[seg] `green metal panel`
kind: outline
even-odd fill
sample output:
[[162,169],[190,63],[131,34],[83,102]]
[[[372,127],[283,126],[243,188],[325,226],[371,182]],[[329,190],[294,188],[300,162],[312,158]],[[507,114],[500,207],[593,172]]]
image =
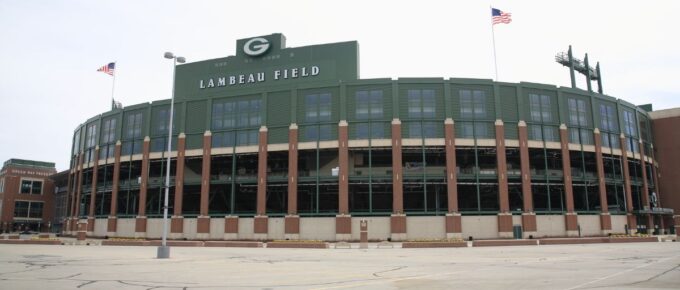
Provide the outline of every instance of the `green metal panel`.
[[518,139],[518,127],[516,122],[507,122],[509,123],[504,123],[504,127],[505,139]]
[[186,121],[186,134],[199,133],[203,133],[206,131],[205,120],[204,116],[208,114],[207,109],[206,100],[201,100],[199,101],[195,101],[187,102],[187,116],[191,116]]
[[186,149],[202,149],[203,147],[203,134],[199,133],[194,133],[196,134],[187,134],[186,137]]
[[512,122],[515,126],[519,120],[518,107],[518,102],[516,88],[511,86],[500,86],[500,108],[502,119],[507,127],[507,123]]
[[277,127],[273,128],[269,128],[268,131],[268,144],[288,143],[288,138],[289,128],[287,127]]
[[266,107],[267,123],[266,121],[267,127],[284,126],[288,127],[291,123],[290,113],[291,109],[291,91],[278,91],[278,92],[267,93],[267,103]]
[[[182,101],[208,98],[215,95],[240,95],[273,91],[296,86],[302,86],[322,82],[331,82],[336,84],[357,79],[359,70],[358,57],[358,43],[354,41],[289,48],[285,48],[285,41],[281,34],[273,34],[262,37],[271,42],[271,47],[262,55],[250,56],[242,52],[245,42],[254,38],[242,39],[237,41],[237,54],[232,56],[178,65],[176,69],[176,99]],[[254,82],[249,79],[252,74]],[[209,86],[212,80],[214,86]]]

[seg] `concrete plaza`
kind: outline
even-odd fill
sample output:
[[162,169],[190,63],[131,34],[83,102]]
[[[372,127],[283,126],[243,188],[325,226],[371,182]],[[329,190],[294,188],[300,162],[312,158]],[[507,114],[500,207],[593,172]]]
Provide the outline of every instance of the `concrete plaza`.
[[76,246],[0,245],[0,289],[293,289],[594,289],[680,289],[680,243],[666,242],[660,243],[605,244],[424,249],[281,249],[259,248],[194,248],[172,247],[171,259],[163,260],[155,259],[156,247]]

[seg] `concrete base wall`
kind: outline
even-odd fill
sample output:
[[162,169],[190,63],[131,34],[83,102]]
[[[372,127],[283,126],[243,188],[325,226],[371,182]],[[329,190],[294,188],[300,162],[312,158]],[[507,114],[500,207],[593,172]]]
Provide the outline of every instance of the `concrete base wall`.
[[335,240],[336,236],[336,230],[335,217],[329,217],[327,218],[300,218],[300,229],[299,238],[305,240]]
[[225,222],[224,218],[211,218],[210,221],[210,228],[209,239],[214,240],[220,240],[224,238]]
[[285,239],[285,218],[281,217],[282,218],[270,218],[272,217],[268,218],[268,230],[267,239],[274,240],[281,240]]
[[420,217],[409,217],[406,219],[407,227],[407,240],[426,239],[442,239],[446,238],[445,227],[445,217],[441,216],[422,216]]
[[612,233],[625,233],[625,226],[627,223],[627,217],[624,215],[611,215],[612,229]]
[[[249,240],[259,239],[276,240],[282,240],[288,238],[307,240],[318,240],[333,241],[337,239],[335,217],[313,217],[300,218],[300,229],[299,234],[285,236],[285,219],[281,217],[271,217],[267,219],[267,233],[254,235],[254,218],[245,218],[238,218],[238,233],[234,233],[225,235],[225,218],[210,218],[210,234],[197,235],[197,218],[183,218],[183,233],[179,233],[170,238],[194,240],[199,239],[222,240],[226,239]],[[406,232],[400,239],[408,240],[441,239],[447,238],[446,231],[446,216],[406,216]],[[495,239],[502,238],[498,232],[498,216],[490,215],[486,216],[461,216],[462,232],[459,236],[464,239],[471,237],[478,239]],[[394,238],[391,232],[391,217],[351,217],[351,233],[343,238],[355,241],[360,239],[360,221],[364,219],[368,221],[368,239],[374,241],[382,241]],[[533,234],[535,238],[546,237],[562,237],[567,236],[564,215],[536,215],[537,232]],[[117,230],[115,235],[108,235],[107,230],[107,219],[95,219],[93,236],[135,237],[135,218],[117,218]],[[578,223],[581,228],[581,236],[601,236],[600,215],[577,215]],[[162,218],[148,218],[145,237],[151,239],[160,239],[162,235],[163,222]],[[623,233],[627,220],[625,215],[612,215],[612,233]],[[512,225],[522,225],[522,216],[512,216]]]
[[107,235],[108,221],[107,217],[102,219],[95,219],[94,224],[94,231],[93,235],[97,237],[103,237]]
[[[162,237],[163,225],[163,219],[161,218],[148,218],[147,221],[147,227],[146,238],[151,239],[161,239]],[[170,222],[169,219],[168,222]]]
[[239,218],[238,223],[238,239],[251,240],[255,239],[254,238],[254,219],[252,218]]
[[135,218],[119,218],[117,219],[116,236],[119,237],[126,237],[130,238],[134,237],[136,220]]
[[197,219],[195,218],[184,218],[183,221],[183,226],[184,238],[191,240],[192,239],[196,239],[197,235]]
[[368,240],[386,240],[391,237],[390,217],[352,217],[351,220],[352,224],[351,229],[351,240],[360,240],[360,222],[363,218],[368,221]]
[[578,215],[578,225],[580,225],[581,231],[581,236],[602,236],[602,231],[600,225],[600,215]]
[[495,215],[488,216],[462,216],[462,236],[464,240],[471,236],[475,239],[492,239],[499,238],[498,227],[498,217]]
[[[537,237],[563,237],[567,235],[564,215],[536,215],[537,229]],[[597,223],[599,227],[599,220]]]

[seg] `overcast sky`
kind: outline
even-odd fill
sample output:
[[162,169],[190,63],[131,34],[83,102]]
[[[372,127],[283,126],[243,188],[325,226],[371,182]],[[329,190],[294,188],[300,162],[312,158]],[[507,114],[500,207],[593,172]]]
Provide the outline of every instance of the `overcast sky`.
[[[72,131],[87,119],[110,109],[111,77],[95,70],[109,62],[117,61],[116,97],[124,106],[170,98],[172,63],[162,57],[165,51],[171,51],[192,61],[235,55],[236,39],[281,32],[286,36],[289,47],[355,40],[360,44],[360,78],[435,77],[494,78],[494,71],[489,2],[471,1],[214,1],[55,1],[0,0],[0,162],[12,158],[19,158],[55,162],[58,170],[68,169]],[[512,23],[495,26],[499,81],[516,82],[522,81],[570,86],[568,69],[554,62],[555,54],[573,45],[576,56],[580,58],[588,51],[591,63],[601,62],[604,93],[637,104],[653,103],[656,110],[680,106],[680,44],[677,17],[680,1],[493,1],[494,7],[512,13]],[[585,77],[578,76],[578,87],[585,88]]]

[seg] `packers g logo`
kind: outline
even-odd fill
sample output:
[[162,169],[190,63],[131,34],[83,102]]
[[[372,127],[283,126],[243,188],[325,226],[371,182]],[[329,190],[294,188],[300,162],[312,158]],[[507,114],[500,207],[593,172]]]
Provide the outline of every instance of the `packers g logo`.
[[269,49],[270,45],[270,44],[267,39],[260,37],[255,38],[251,39],[245,43],[243,49],[246,54],[252,56],[256,56],[260,55],[264,53]]

